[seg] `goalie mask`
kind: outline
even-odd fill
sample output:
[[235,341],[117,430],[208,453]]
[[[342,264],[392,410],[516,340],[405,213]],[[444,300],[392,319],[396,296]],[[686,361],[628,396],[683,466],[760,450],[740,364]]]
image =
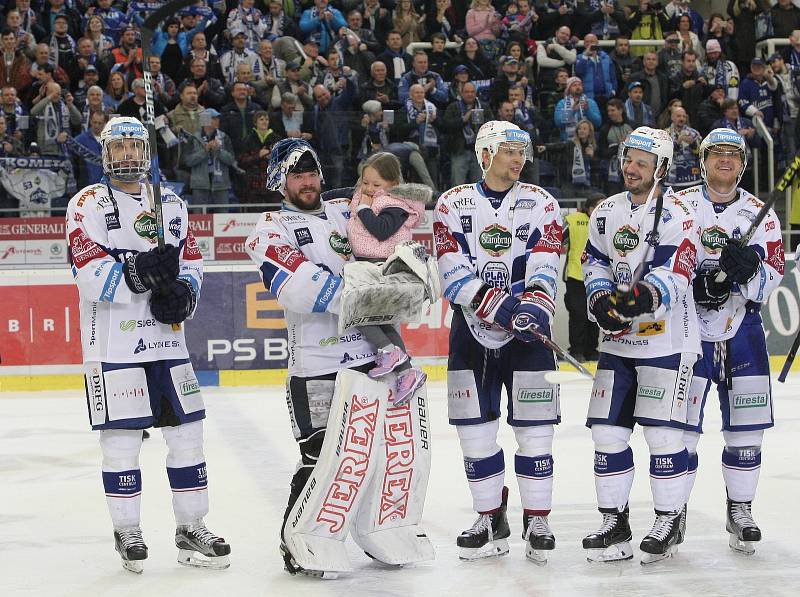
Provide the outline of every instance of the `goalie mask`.
[[718,128],[712,130],[703,140],[700,146],[700,165],[701,175],[703,179],[707,184],[707,172],[705,164],[706,159],[710,153],[722,155],[730,153],[738,153],[742,162],[741,170],[738,174],[735,187],[738,187],[747,166],[747,150],[744,138],[740,134],[733,130],[728,128]]
[[[505,121],[489,121],[481,126],[476,137],[475,146],[475,153],[479,164],[484,174],[490,169],[494,158],[501,146],[509,146],[524,150],[525,161],[533,161],[532,145],[529,135],[515,124]],[[483,152],[485,148],[489,154],[489,165],[485,167],[483,163]]]
[[267,189],[285,194],[286,177],[289,172],[306,172],[316,170],[319,174],[321,184],[324,180],[321,166],[315,151],[309,143],[305,140],[294,138],[287,138],[276,143],[272,150],[267,168]]
[[106,124],[101,133],[100,138],[103,166],[104,171],[110,178],[125,182],[135,182],[144,178],[148,173],[150,166],[150,148],[148,132],[139,120],[129,117],[114,117]]

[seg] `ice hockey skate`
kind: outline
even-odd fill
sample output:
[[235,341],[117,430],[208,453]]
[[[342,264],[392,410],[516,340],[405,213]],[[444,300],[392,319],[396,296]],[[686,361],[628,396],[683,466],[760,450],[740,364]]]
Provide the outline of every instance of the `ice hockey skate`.
[[679,524],[678,529],[678,539],[676,544],[679,545],[683,543],[685,538],[687,520],[688,508],[688,504],[684,504],[684,505],[681,511]]
[[726,529],[729,533],[729,544],[730,548],[737,552],[747,555],[751,555],[755,553],[755,543],[761,540],[761,532],[759,528],[752,517],[751,510],[751,502],[738,502],[727,499]]
[[122,564],[125,569],[138,574],[141,574],[143,570],[142,562],[147,558],[148,550],[143,540],[141,528],[137,526],[133,527],[118,528],[114,530],[115,548],[120,555],[122,560]]
[[195,567],[218,569],[227,569],[230,565],[228,556],[231,551],[230,545],[221,537],[215,535],[207,529],[204,523],[201,519],[187,525],[177,526],[175,540],[179,550],[178,562],[183,565]]
[[644,552],[641,562],[642,566],[651,564],[673,556],[677,551],[677,546],[679,542],[680,527],[682,515],[682,511],[664,512],[656,510],[656,518],[652,528],[642,541],[639,548]]
[[630,544],[632,537],[629,521],[629,509],[627,505],[622,512],[602,510],[603,520],[600,528],[595,532],[585,537],[582,542],[583,547],[587,552],[587,561],[592,562],[611,562],[629,560],[633,557],[632,548]]
[[554,550],[555,546],[555,538],[549,526],[547,516],[538,516],[523,514],[523,525],[524,531],[522,537],[526,542],[526,555],[527,559],[539,565],[543,565],[547,563],[548,552]]
[[478,518],[470,529],[463,531],[457,539],[460,559],[468,561],[504,555],[509,552],[508,538],[510,533],[507,517],[507,507],[508,489],[504,486],[502,494],[502,502],[500,508],[495,512],[479,514]]

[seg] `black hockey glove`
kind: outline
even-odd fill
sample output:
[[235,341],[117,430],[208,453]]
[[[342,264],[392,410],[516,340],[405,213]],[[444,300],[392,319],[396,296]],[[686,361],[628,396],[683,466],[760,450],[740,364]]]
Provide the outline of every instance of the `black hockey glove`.
[[742,246],[738,240],[730,240],[722,250],[720,258],[720,266],[730,280],[739,284],[744,284],[750,281],[756,274],[759,268],[761,261],[760,257],[754,249],[748,246]]
[[729,298],[731,289],[731,281],[729,277],[720,283],[716,281],[716,277],[719,273],[719,270],[701,273],[697,275],[693,282],[693,295],[696,304],[706,309],[714,310],[718,311],[721,307]]
[[175,279],[171,285],[153,292],[150,302],[150,309],[155,319],[164,324],[179,324],[186,320],[193,310],[196,304],[196,295],[192,286],[188,281],[181,279]]
[[138,294],[168,286],[177,279],[179,271],[179,248],[172,245],[166,245],[163,251],[157,248],[131,255],[127,257],[123,266],[123,270],[126,283],[133,292]]
[[653,284],[643,281],[639,281],[631,290],[626,293],[616,292],[609,297],[612,311],[621,321],[629,321],[641,315],[654,312],[661,305],[661,293]]
[[606,290],[594,293],[590,298],[588,306],[590,311],[594,316],[600,328],[607,332],[616,333],[620,332],[629,327],[627,323],[620,320],[611,313],[611,307],[610,298],[612,293]]

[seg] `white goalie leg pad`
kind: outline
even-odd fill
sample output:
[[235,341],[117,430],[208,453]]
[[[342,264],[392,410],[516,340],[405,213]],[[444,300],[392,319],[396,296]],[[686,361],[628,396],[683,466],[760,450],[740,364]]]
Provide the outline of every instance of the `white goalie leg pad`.
[[341,299],[339,317],[339,333],[343,335],[348,328],[367,325],[392,325],[400,323],[411,323],[420,321],[426,304],[426,287],[415,274],[405,271],[383,276],[381,266],[373,263],[361,261],[346,264],[343,271],[344,288]]
[[419,526],[424,508],[431,461],[429,420],[426,388],[424,384],[407,404],[397,407],[388,407],[384,421],[382,438],[376,451],[376,471],[361,503],[355,523],[351,528],[352,537],[362,549],[378,561],[395,566],[435,559],[434,548],[425,531]]
[[365,374],[346,369],[338,373],[324,442],[317,463],[289,515],[283,531],[284,543],[298,566],[308,571],[329,572],[346,572],[352,569],[343,545],[375,470],[386,410],[389,399],[389,387],[384,383],[372,380]]

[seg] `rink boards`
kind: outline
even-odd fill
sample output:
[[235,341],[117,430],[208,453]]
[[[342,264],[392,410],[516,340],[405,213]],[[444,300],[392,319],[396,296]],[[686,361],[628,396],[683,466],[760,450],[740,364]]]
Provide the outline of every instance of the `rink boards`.
[[[207,265],[199,307],[194,319],[186,322],[185,330],[192,361],[201,383],[208,386],[284,385],[288,353],[283,312],[275,297],[265,290],[258,274],[249,263],[223,265]],[[0,286],[3,299],[0,303],[0,391],[57,390],[82,388],[79,311],[77,290],[68,268],[32,269],[0,270]],[[786,276],[762,310],[770,354],[773,371],[779,371],[800,324],[800,275],[789,261]],[[448,304],[440,299],[420,322],[403,326],[402,332],[410,353],[422,364],[433,380],[444,380],[449,328],[452,312]],[[568,344],[566,333],[567,313],[560,298],[554,331],[556,340],[565,348]],[[319,340],[327,346],[335,346],[339,339],[331,337]],[[339,356],[343,368],[352,357],[343,351]],[[793,370],[800,369],[800,361]]]

